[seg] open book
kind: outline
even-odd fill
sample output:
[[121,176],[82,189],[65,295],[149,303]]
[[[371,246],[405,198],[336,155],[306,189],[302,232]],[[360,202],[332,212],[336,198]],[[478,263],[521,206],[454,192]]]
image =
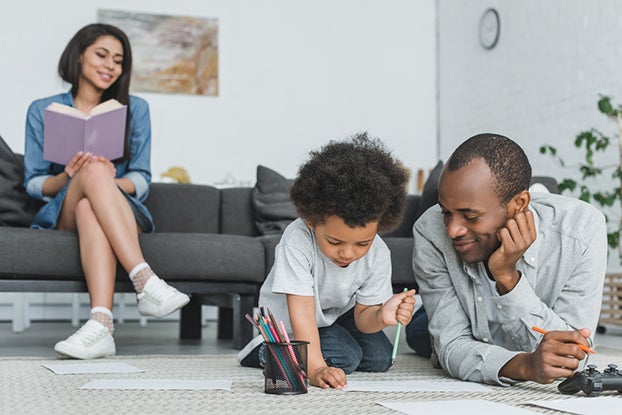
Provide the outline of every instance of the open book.
[[112,161],[123,156],[126,124],[127,106],[120,103],[116,100],[110,99],[96,106],[88,115],[73,107],[57,103],[50,104],[44,111],[44,160],[64,165],[79,151],[90,152],[97,156],[103,156]]

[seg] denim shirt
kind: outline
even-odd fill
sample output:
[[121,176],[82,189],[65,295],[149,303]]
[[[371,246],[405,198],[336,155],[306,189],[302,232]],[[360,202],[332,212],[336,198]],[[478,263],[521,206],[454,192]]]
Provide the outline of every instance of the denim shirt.
[[[43,184],[49,177],[64,172],[64,166],[43,160],[43,119],[44,109],[53,102],[74,106],[72,94],[68,92],[33,101],[28,109],[26,121],[25,153],[24,157],[25,171],[24,187],[31,197],[46,201],[56,207],[43,205],[46,212],[47,219],[54,227],[66,188],[54,197],[43,196]],[[131,204],[147,217],[151,222],[151,217],[142,203],[147,197],[151,180],[150,162],[151,146],[151,127],[148,103],[140,97],[130,96],[129,107],[130,111],[129,158],[125,160],[118,160],[113,162],[116,169],[116,178],[127,178],[135,185],[135,194],[129,197]]]
[[573,330],[586,327],[594,333],[599,317],[607,258],[606,226],[604,216],[595,207],[579,200],[558,195],[533,193],[530,209],[534,214],[537,228],[537,238],[516,264],[521,278],[512,291],[504,295],[493,296],[489,301],[496,306],[496,316],[507,342],[513,343],[512,351],[495,343],[489,327],[484,288],[481,283],[484,267],[462,262],[446,232],[439,206],[431,207],[413,226],[414,240],[413,269],[429,319],[429,329],[433,346],[433,359],[451,375],[459,379],[504,385],[512,384],[513,380],[499,377],[499,372],[506,363],[519,353],[534,351],[543,336],[533,331],[531,326],[538,326],[548,330]]

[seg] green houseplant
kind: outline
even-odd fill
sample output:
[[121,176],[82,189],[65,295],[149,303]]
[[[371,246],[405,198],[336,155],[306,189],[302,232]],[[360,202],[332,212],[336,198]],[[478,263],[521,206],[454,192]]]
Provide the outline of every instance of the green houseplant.
[[[567,192],[578,194],[579,198],[598,207],[604,213],[608,223],[608,243],[610,247],[617,250],[622,262],[622,249],[620,245],[620,239],[622,227],[622,177],[622,105],[614,105],[610,96],[601,96],[598,102],[598,110],[617,124],[617,137],[612,138],[600,131],[594,128],[580,132],[576,137],[574,143],[575,147],[582,150],[583,156],[577,168],[582,179],[564,178],[559,185],[560,193]],[[542,145],[539,153],[551,156],[561,167],[567,167],[565,161],[560,157],[556,148],[549,145]],[[612,146],[617,147],[616,163],[602,164],[595,161],[595,156],[611,151]],[[615,222],[609,219],[612,212],[617,212],[619,216]]]
[[[616,249],[622,264],[622,248],[620,242],[622,228],[622,105],[614,106],[609,96],[601,96],[598,102],[598,110],[617,124],[617,137],[611,138],[595,128],[580,132],[575,138],[574,145],[583,152],[582,160],[577,167],[581,177],[580,181],[570,178],[563,179],[559,185],[560,192],[568,191],[579,195],[579,198],[596,206],[604,213],[608,223],[608,244],[612,249]],[[602,307],[597,332],[601,333],[605,332],[605,323],[622,324],[622,273],[608,273],[605,278]],[[566,166],[564,160],[559,156],[556,148],[549,145],[540,146],[540,153],[553,157],[559,165]],[[613,160],[608,164],[595,161],[595,157],[600,160],[604,158],[597,155],[603,155],[614,146],[618,149]],[[618,214],[617,220],[610,220],[610,214]]]

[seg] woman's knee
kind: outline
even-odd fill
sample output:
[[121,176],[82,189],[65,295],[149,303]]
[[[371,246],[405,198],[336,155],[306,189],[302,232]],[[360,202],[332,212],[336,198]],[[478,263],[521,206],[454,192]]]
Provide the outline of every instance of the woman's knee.
[[97,188],[95,183],[102,184],[102,182],[109,182],[114,181],[114,177],[112,177],[109,168],[104,164],[100,162],[90,162],[83,165],[75,176],[73,180],[80,183],[87,184],[93,188]]

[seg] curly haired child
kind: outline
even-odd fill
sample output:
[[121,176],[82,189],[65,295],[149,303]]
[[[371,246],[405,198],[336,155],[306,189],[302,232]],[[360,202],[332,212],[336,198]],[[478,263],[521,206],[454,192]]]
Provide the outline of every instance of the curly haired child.
[[[389,152],[378,139],[372,139],[363,133],[341,142],[331,141],[319,150],[310,153],[310,159],[301,167],[291,190],[291,198],[300,216],[287,227],[275,251],[275,262],[260,291],[259,305],[270,309],[276,317],[282,319],[288,332],[296,339],[308,341],[308,375],[311,384],[323,388],[341,388],[347,385],[346,375],[356,370],[372,372],[387,371],[391,365],[392,344],[382,330],[387,326],[410,322],[414,308],[414,290],[392,295],[390,250],[377,233],[393,229],[398,225],[403,213],[409,176],[407,170]],[[243,366],[260,367],[265,364],[265,351],[259,335],[241,351],[238,357]]]

